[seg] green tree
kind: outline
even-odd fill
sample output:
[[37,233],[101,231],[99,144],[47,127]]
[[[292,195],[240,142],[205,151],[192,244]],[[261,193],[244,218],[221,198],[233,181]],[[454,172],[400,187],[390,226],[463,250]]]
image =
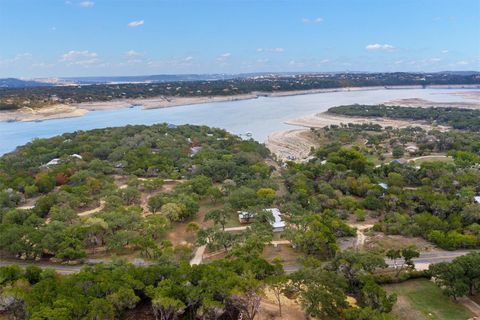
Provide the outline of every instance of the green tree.
[[223,231],[225,230],[225,227],[227,223],[227,219],[228,219],[231,213],[229,209],[227,208],[223,208],[221,209],[217,209],[207,212],[204,218],[204,221],[213,221],[215,225],[220,225]]
[[440,262],[442,263],[431,264],[429,267],[429,271],[431,275],[435,278],[435,282],[439,287],[443,288],[444,293],[456,300],[459,297],[463,296],[468,293],[469,289],[468,281],[465,276],[465,272],[460,264],[453,263]]

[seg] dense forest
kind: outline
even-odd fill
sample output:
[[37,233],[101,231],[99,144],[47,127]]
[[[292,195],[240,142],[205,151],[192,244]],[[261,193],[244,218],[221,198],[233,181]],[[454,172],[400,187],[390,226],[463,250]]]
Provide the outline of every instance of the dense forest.
[[[267,164],[270,155],[265,147],[251,140],[243,140],[222,130],[195,126],[175,126],[163,124],[151,126],[132,126],[75,132],[48,139],[35,140],[0,159],[1,208],[0,247],[2,256],[27,260],[50,260],[57,263],[76,263],[101,251],[113,256],[117,254],[137,255],[146,261],[144,266],[135,266],[115,257],[111,263],[86,267],[80,272],[65,277],[32,265],[24,270],[16,266],[0,267],[0,312],[6,312],[11,319],[113,319],[134,317],[144,311],[147,317],[159,319],[239,319],[254,319],[257,315],[264,289],[272,290],[277,297],[286,296],[298,300],[306,312],[318,318],[359,320],[358,316],[387,319],[396,297],[387,294],[375,280],[372,270],[386,267],[383,256],[351,251],[339,252],[336,236],[353,235],[353,230],[331,211],[321,215],[312,212],[291,219],[311,230],[305,234],[299,229],[295,241],[309,258],[299,270],[287,276],[279,259],[266,261],[261,253],[273,238],[269,215],[260,209],[274,205],[285,206],[276,197],[277,181],[271,175],[273,168]],[[184,244],[175,245],[165,238],[165,232],[197,215],[203,201],[223,206],[207,213],[204,220],[213,220],[209,228],[201,229],[194,223],[188,223],[188,228],[198,232],[198,243],[225,250],[225,257],[196,266],[190,266],[191,247]],[[240,209],[256,212],[255,220],[245,232],[238,234],[225,232],[225,221]],[[333,259],[326,269],[318,259]],[[97,206],[101,209],[85,216],[85,210]],[[36,205],[27,208],[21,207],[32,198]],[[295,237],[295,228],[292,224],[287,233]],[[354,296],[357,302],[352,306],[346,299]],[[169,182],[175,182],[172,189],[164,188]],[[310,249],[305,246],[312,242],[316,245]],[[282,299],[277,299],[280,312]]]
[[[257,319],[266,291],[274,297],[281,315],[284,300],[297,301],[304,313],[319,319],[395,319],[391,312],[397,295],[387,293],[381,284],[434,275],[441,280],[446,293],[454,298],[478,292],[478,273],[468,268],[479,260],[476,254],[454,261],[455,271],[463,279],[461,289],[450,281],[447,265],[433,266],[427,271],[415,271],[413,259],[420,254],[416,248],[407,246],[389,250],[353,250],[341,247],[340,240],[354,236],[356,232],[351,222],[374,221],[373,233],[423,238],[445,249],[478,248],[480,244],[480,204],[473,200],[480,191],[480,134],[469,131],[426,131],[420,128],[393,129],[371,124],[334,126],[310,130],[322,143],[307,162],[278,164],[266,147],[252,140],[243,140],[223,130],[201,126],[149,125],[73,132],[47,139],[37,139],[0,158],[0,251],[4,258],[71,264],[86,262],[94,264],[70,275],[59,275],[32,265],[25,269],[15,266],[0,267],[0,311],[15,319],[137,319],[140,314],[148,319]],[[443,154],[451,161],[398,162],[381,160],[388,156],[412,144],[416,146],[415,155]],[[295,268],[286,273],[282,256],[265,256],[274,240],[287,241],[299,258]],[[209,252],[222,254],[199,265],[191,265],[192,249],[204,245]],[[280,208],[286,223],[285,231],[275,234],[272,229],[272,215],[264,208]],[[239,226],[237,216],[241,210],[253,213],[254,219],[242,232],[228,232],[227,226]],[[404,261],[398,269],[388,268],[385,257]],[[181,234],[182,227],[188,230],[181,242],[169,237],[173,231]]]
[[407,85],[415,85],[424,86],[429,85],[480,84],[480,76],[477,74],[461,75],[445,73],[434,73],[430,74],[416,73],[343,73],[338,74],[301,74],[288,76],[282,75],[265,75],[224,80],[200,81],[184,81],[136,83],[59,86],[16,88],[0,88],[0,110],[7,110],[26,106],[35,108],[58,103],[66,103],[100,101],[108,101],[118,99],[145,98],[163,96],[226,96],[256,92],[270,92],[317,89],[355,87]]
[[[329,211],[340,217],[355,215],[361,220],[369,216],[378,218],[373,229],[390,234],[398,234],[423,237],[445,249],[468,248],[477,248],[480,244],[480,203],[475,203],[474,197],[480,193],[480,169],[480,137],[479,133],[454,131],[447,132],[433,131],[428,132],[420,128],[395,129],[391,128],[382,129],[379,125],[351,125],[344,127],[333,126],[315,132],[329,143],[314,151],[317,159],[307,163],[290,165],[285,174],[287,186],[290,191],[290,202],[300,210],[317,213]],[[453,162],[432,161],[404,163],[396,160],[380,165],[373,165],[372,158],[383,158],[385,148],[391,149],[394,153],[408,144],[416,144],[416,155],[427,155],[434,152],[452,155]]]
[[455,129],[463,130],[480,131],[480,110],[451,107],[431,107],[427,108],[409,107],[397,106],[375,105],[362,105],[355,104],[329,108],[327,112],[349,116],[370,117],[380,118],[403,119],[421,121],[425,121],[428,123],[449,126]]

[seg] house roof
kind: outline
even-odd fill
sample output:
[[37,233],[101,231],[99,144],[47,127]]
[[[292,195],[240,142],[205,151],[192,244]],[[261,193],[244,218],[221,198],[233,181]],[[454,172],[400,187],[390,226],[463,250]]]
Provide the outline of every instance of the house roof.
[[384,189],[388,189],[388,184],[384,183],[379,183],[378,185]]
[[479,196],[475,196],[474,198],[475,202],[480,203],[480,194]]
[[[285,223],[282,219],[281,216],[282,215],[279,209],[277,208],[268,208],[263,210],[271,212],[274,218],[274,221],[270,223],[273,228],[284,228],[286,224]],[[253,213],[245,211],[240,211],[239,213],[239,217],[240,219],[251,218],[256,214],[254,213]]]

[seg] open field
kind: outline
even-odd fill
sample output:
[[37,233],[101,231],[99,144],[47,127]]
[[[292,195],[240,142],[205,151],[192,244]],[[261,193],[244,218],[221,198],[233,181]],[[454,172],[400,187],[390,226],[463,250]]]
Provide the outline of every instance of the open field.
[[444,155],[428,155],[430,156],[425,156],[408,159],[409,162],[415,162],[416,164],[420,164],[424,162],[437,161],[443,162],[450,163],[454,161],[452,157]]
[[399,235],[387,235],[383,233],[376,232],[372,235],[368,235],[365,240],[364,249],[368,251],[379,252],[381,253],[386,251],[389,249],[399,249],[410,246],[415,246],[419,251],[424,252],[429,252],[433,251],[438,250],[438,248],[424,239],[417,237],[407,237]]
[[452,301],[431,281],[424,279],[417,280],[411,280],[400,284],[386,285],[383,287],[390,293],[396,293],[398,296],[398,300],[392,312],[400,319],[419,319],[454,320],[467,320],[475,315],[461,304]]

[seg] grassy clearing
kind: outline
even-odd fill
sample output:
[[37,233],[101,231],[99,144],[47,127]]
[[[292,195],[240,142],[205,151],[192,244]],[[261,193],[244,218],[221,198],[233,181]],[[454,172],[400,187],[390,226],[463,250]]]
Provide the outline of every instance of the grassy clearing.
[[393,313],[400,319],[425,319],[448,320],[465,320],[474,316],[469,310],[462,305],[454,302],[444,295],[440,289],[435,284],[428,280],[424,279],[417,279],[404,282],[399,284],[387,285],[384,286],[389,293],[396,293],[398,296],[398,301],[394,308]]
[[418,250],[423,251],[431,251],[437,248],[436,246],[421,238],[417,237],[407,237],[399,235],[386,235],[382,233],[374,232],[366,239],[364,247],[365,250],[380,253],[386,252],[389,249],[401,249],[405,247],[411,246],[415,246]]
[[[425,162],[438,162],[453,163],[454,161],[452,157],[448,157],[445,155],[433,155],[429,156],[426,156],[422,158],[415,160],[414,161],[415,164],[419,165]],[[409,161],[411,161],[411,159],[406,159]]]

